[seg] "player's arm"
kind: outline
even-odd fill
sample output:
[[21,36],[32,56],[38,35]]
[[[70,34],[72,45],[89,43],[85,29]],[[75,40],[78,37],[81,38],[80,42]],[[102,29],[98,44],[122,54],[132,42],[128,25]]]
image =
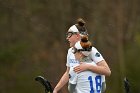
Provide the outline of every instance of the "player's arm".
[[[89,66],[87,66],[87,69],[99,74],[105,75],[106,76],[110,76],[111,72],[111,71],[108,65],[105,60],[103,60],[99,62],[98,61],[97,66],[91,65],[89,63]],[[88,64],[87,63],[87,65],[88,65]]]
[[53,93],[56,93],[68,82],[69,78],[69,67],[67,67],[67,69],[65,73],[63,75],[58,83],[54,89]]
[[99,62],[98,61],[97,66],[94,65],[81,62],[81,64],[80,65],[75,67],[74,70],[74,71],[78,73],[84,71],[89,70],[95,73],[101,74],[106,76],[110,76],[111,72],[111,71],[105,60],[103,60]]
[[89,70],[95,73],[101,74],[106,76],[110,76],[111,72],[111,71],[108,65],[104,59],[103,57],[98,51],[95,47],[93,47],[91,53],[91,59],[95,62],[97,66],[95,66],[91,64],[87,64],[82,62],[83,63],[78,66],[74,68],[74,71],[77,72],[86,71],[84,70]]

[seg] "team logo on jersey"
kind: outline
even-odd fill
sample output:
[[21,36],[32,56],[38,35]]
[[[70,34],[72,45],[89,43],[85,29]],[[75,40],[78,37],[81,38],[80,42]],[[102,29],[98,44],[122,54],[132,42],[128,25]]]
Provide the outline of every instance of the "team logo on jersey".
[[100,57],[100,53],[97,52],[95,55],[96,57]]

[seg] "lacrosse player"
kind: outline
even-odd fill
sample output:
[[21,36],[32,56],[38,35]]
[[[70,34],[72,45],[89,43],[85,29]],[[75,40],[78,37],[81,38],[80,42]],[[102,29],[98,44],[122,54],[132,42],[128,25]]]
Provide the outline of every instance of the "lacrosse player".
[[[67,61],[66,65],[67,67],[66,71],[63,75],[58,83],[54,89],[53,93],[58,93],[59,90],[67,83],[68,83],[68,82],[71,77],[70,72],[71,68],[75,67],[74,68],[74,70],[77,74],[78,73],[85,71],[92,71],[92,73],[97,73],[97,74],[109,76],[111,73],[110,69],[100,53],[99,53],[95,47],[92,47],[91,52],[91,58],[95,63],[97,65],[89,64],[84,62],[83,61],[81,65],[80,62],[76,59],[74,54],[73,52],[73,48],[76,42],[80,41],[81,40],[81,36],[83,35],[87,35],[87,31],[84,25],[85,25],[85,22],[81,19],[79,19],[78,22],[78,24],[76,24],[70,27],[67,34],[67,39],[69,42],[71,48],[68,51],[67,57]],[[91,90],[91,92],[89,93],[92,93],[93,89],[93,85],[95,84],[92,84],[97,82],[95,82],[92,81],[92,77],[88,77],[90,78],[88,79]],[[102,82],[98,80],[100,78],[100,76],[97,78],[97,81]],[[80,93],[82,92],[78,92],[76,93]],[[100,86],[99,90],[101,88]],[[96,83],[98,84],[98,82]]]

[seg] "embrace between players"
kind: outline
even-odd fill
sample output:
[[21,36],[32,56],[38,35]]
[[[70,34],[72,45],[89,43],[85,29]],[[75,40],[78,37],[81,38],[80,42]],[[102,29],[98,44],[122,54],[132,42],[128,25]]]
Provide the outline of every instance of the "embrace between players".
[[109,67],[105,60],[95,47],[94,48],[92,44],[88,39],[88,35],[87,30],[85,27],[85,23],[83,19],[79,18],[77,21],[77,24],[74,25],[70,27],[67,33],[67,39],[70,45],[70,47],[67,54],[67,62],[66,64],[67,68],[65,72],[56,86],[53,91],[53,93],[58,93],[63,86],[67,83],[68,83],[68,87],[69,93],[104,93],[106,88],[105,77],[106,76],[110,76],[111,72]]

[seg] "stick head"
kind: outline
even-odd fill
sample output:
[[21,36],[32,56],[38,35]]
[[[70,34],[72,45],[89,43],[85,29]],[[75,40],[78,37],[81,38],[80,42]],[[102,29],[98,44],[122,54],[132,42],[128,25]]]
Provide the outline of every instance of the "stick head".
[[124,86],[126,93],[130,93],[130,84],[127,78],[125,76],[124,81]]
[[49,81],[45,79],[45,78],[41,76],[38,76],[34,79],[37,81],[41,83],[45,88],[45,92],[48,93],[48,92],[52,93],[53,91],[53,89]]

